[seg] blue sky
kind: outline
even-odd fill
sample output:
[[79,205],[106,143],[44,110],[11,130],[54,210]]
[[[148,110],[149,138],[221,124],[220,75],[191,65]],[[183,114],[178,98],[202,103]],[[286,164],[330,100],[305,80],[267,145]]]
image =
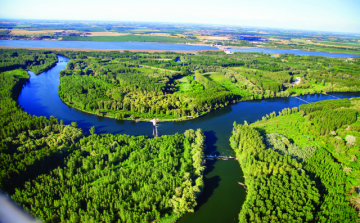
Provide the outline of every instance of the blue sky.
[[217,24],[256,27],[265,27],[291,29],[330,31],[360,33],[360,0],[270,0],[229,0],[225,1],[213,0],[182,0],[178,1],[166,0],[66,0],[0,0],[0,18],[17,19],[44,19],[89,20],[116,21],[139,21],[162,22],[194,23]]

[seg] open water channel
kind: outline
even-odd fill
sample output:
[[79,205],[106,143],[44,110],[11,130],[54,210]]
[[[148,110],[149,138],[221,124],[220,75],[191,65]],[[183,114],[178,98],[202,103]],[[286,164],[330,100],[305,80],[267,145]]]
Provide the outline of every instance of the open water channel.
[[216,50],[216,47],[188,45],[184,44],[165,43],[143,42],[126,42],[104,41],[62,41],[28,40],[0,40],[0,46],[15,47],[23,47],[46,48],[73,49],[101,49],[124,50],[155,50],[178,51],[185,51],[208,50]]
[[[58,64],[48,71],[37,75],[29,71],[31,78],[23,88],[19,96],[18,101],[25,111],[32,115],[49,117],[54,116],[59,119],[63,119],[66,125],[76,121],[84,132],[88,132],[91,127],[95,126],[97,134],[106,133],[136,135],[146,135],[152,138],[152,123],[148,122],[119,121],[114,119],[100,117],[79,111],[68,106],[61,101],[58,95],[59,76],[59,72],[66,67],[68,59],[62,56],[58,56],[59,60]],[[204,132],[206,137],[206,154],[229,156],[235,156],[229,145],[229,138],[231,134],[233,122],[242,123],[246,120],[251,123],[274,111],[277,112],[285,108],[297,107],[305,102],[291,96],[290,98],[282,98],[258,100],[246,102],[241,102],[212,112],[202,117],[192,120],[177,122],[173,122],[159,123],[158,131],[160,135],[165,135],[181,133],[190,128],[195,129],[201,128]],[[216,222],[238,222],[238,215],[246,196],[244,188],[237,183],[243,181],[243,174],[241,168],[236,160],[216,160],[214,161],[207,161],[207,168],[204,175],[205,187],[202,195],[199,197],[197,206],[194,213],[187,213],[178,221],[182,223],[189,222],[205,222],[209,223]],[[325,95],[310,95],[301,97],[304,101],[312,102],[331,99],[356,97],[360,96],[360,93],[334,93],[333,96]]]

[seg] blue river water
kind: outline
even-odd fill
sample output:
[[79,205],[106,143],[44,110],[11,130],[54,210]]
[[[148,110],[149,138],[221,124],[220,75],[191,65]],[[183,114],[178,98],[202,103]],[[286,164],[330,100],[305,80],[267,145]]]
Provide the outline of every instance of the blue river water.
[[218,48],[206,46],[196,46],[183,44],[163,43],[141,42],[121,42],[99,41],[53,41],[19,40],[0,40],[0,46],[17,47],[24,47],[45,48],[82,49],[102,49],[125,50],[155,50],[178,51],[183,51],[206,50],[215,50]]
[[[0,46],[15,47],[25,47],[44,48],[75,49],[103,49],[126,50],[155,50],[178,51],[212,50],[216,50],[218,48],[212,47],[195,45],[197,46],[182,44],[164,43],[142,42],[121,42],[99,41],[45,41],[23,40],[0,40]],[[279,49],[258,48],[240,47],[228,49],[233,52],[253,52],[275,54],[281,54],[288,53],[286,54],[305,55],[309,56],[309,55],[329,57],[343,57],[347,58],[354,57],[360,57],[360,55],[349,54],[333,53],[320,52],[299,50]]]

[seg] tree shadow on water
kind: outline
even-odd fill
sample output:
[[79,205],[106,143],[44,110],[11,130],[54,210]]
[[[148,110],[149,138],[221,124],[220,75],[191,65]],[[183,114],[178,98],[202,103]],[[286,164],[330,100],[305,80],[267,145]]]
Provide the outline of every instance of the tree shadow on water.
[[205,143],[206,148],[205,150],[205,154],[208,155],[214,155],[219,156],[220,154],[217,150],[217,146],[215,146],[216,143],[218,139],[216,136],[216,133],[212,130],[210,131],[205,131],[204,134],[206,138]]
[[[194,210],[197,211],[202,205],[203,203],[204,205],[213,194],[214,190],[219,186],[219,183],[221,179],[220,176],[214,176],[209,178],[204,178],[204,184],[205,186],[202,193],[197,200],[197,204],[198,203]],[[204,171],[204,175],[205,175],[209,173],[214,169],[214,165],[216,162],[216,160],[207,160],[206,163],[206,170]]]

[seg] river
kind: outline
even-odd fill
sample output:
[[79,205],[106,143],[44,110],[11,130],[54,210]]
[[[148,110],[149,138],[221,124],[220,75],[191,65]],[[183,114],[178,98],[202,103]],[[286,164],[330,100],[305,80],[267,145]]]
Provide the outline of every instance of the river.
[[129,50],[155,50],[178,51],[185,51],[208,50],[218,50],[214,47],[204,46],[200,46],[181,44],[165,43],[143,42],[122,42],[100,41],[59,41],[21,40],[0,40],[0,46],[15,47],[25,47],[42,48],[77,49],[98,49]]
[[[148,122],[119,121],[114,119],[100,117],[79,111],[68,106],[61,101],[57,93],[59,82],[59,72],[66,67],[68,59],[62,56],[58,56],[60,62],[54,67],[48,71],[37,75],[30,71],[30,79],[23,89],[19,96],[18,101],[25,111],[32,115],[50,117],[51,115],[64,120],[65,125],[75,121],[86,133],[94,125],[96,129],[96,133],[129,134],[127,135],[146,135],[152,138],[152,123]],[[181,133],[190,128],[195,129],[202,128],[206,137],[206,154],[214,154],[228,156],[234,156],[234,153],[230,147],[229,142],[229,138],[231,134],[233,122],[242,123],[246,120],[251,123],[274,111],[278,112],[285,108],[297,107],[305,102],[291,96],[290,98],[282,98],[258,100],[238,103],[212,112],[206,115],[196,119],[187,121],[159,123],[158,131],[160,135],[165,135]],[[206,222],[210,223],[214,222],[238,222],[237,218],[246,195],[244,188],[238,184],[239,181],[243,182],[243,174],[237,160],[217,160],[215,161],[207,161],[207,168],[205,172],[205,186],[203,194],[199,197],[197,206],[194,213],[187,213],[178,221],[182,223],[189,222]],[[333,96],[319,94],[299,97],[307,102],[313,102],[322,100],[335,99]],[[360,96],[360,93],[335,93],[331,95],[341,98],[347,98]]]
[[[178,51],[185,51],[208,50],[215,50],[218,48],[209,46],[191,45],[181,44],[165,43],[143,42],[123,42],[101,41],[49,41],[41,40],[43,41],[27,40],[0,40],[0,46],[13,47],[22,47],[45,48],[74,49],[103,49],[107,50],[111,49],[118,50],[155,50]],[[347,58],[354,57],[360,57],[360,55],[348,54],[307,51],[300,50],[280,49],[259,48],[245,47],[234,47],[229,49],[230,51],[235,52],[253,52],[275,54],[281,54],[288,53],[286,54],[304,55],[309,56],[309,55],[329,57],[343,57]]]

